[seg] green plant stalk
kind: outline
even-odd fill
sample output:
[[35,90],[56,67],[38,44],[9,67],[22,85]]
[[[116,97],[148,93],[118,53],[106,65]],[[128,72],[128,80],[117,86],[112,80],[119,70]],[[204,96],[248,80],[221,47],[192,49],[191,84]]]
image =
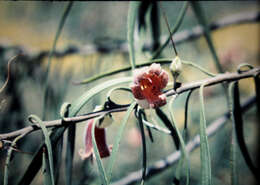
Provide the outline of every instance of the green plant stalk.
[[43,119],[44,121],[46,117],[47,105],[47,98],[48,92],[47,94],[49,79],[49,73],[51,62],[52,57],[55,51],[58,39],[59,39],[60,35],[65,23],[66,19],[67,18],[73,4],[73,3],[71,0],[66,7],[63,14],[58,27],[54,40],[51,50],[48,56],[48,60],[46,72],[45,78],[44,91],[44,99],[43,104],[44,102],[43,113]]
[[204,185],[211,185],[211,161],[209,147],[208,140],[206,132],[206,123],[205,112],[204,101],[203,90],[206,83],[205,83],[200,86],[200,107],[201,105],[200,112],[200,139],[201,145],[200,149],[201,167],[201,184]]
[[[99,75],[91,77],[87,79],[77,83],[77,82],[74,84],[86,84],[97,80],[102,78],[116,74],[122,72],[131,70],[131,66],[127,66],[120,69],[113,70],[109,72],[103,73]],[[137,68],[150,65],[152,63],[169,64],[172,62],[172,59],[168,58],[163,58],[159,59],[155,59],[147,62],[145,62],[141,64],[137,64],[136,66]],[[186,65],[188,65],[195,68],[208,75],[213,77],[217,75],[215,74],[210,72],[204,68],[190,61],[188,61],[182,60],[182,63]]]
[[231,143],[230,158],[231,177],[231,184],[233,185],[237,185],[238,183],[238,178],[237,165],[236,167],[237,161],[236,153],[237,151],[237,143],[235,131],[235,123],[233,111],[233,92],[235,83],[238,83],[236,82],[231,82],[233,83],[229,84],[228,93],[229,91],[229,102],[230,116],[232,123]]
[[130,2],[129,7],[128,13],[127,26],[127,37],[129,50],[129,54],[132,71],[133,70],[135,69],[135,56],[134,41],[134,37],[135,23],[138,9],[139,5],[140,2]]
[[168,108],[169,109],[172,122],[177,132],[178,137],[179,137],[181,153],[182,153],[182,157],[181,161],[179,161],[176,172],[176,177],[179,178],[180,178],[180,171],[184,160],[186,163],[186,185],[189,185],[190,171],[190,162],[188,152],[186,150],[185,143],[179,130],[177,126],[176,127],[176,123],[173,111],[173,104],[176,97],[175,95],[174,97],[172,97],[169,103]]
[[115,140],[113,146],[112,155],[111,153],[110,159],[108,165],[107,173],[108,175],[108,183],[109,185],[112,177],[112,173],[113,167],[115,162],[119,147],[122,136],[125,129],[125,127],[131,113],[136,105],[136,102],[133,102],[128,109],[122,121],[118,132]]
[[176,31],[178,30],[180,26],[183,21],[184,16],[188,7],[188,1],[187,1],[185,2],[184,2],[181,10],[175,23],[175,25],[174,25],[170,35],[166,41],[161,45],[161,47],[156,50],[152,56],[152,59],[154,59],[158,57],[161,53],[163,49],[167,46],[171,39],[171,38]]

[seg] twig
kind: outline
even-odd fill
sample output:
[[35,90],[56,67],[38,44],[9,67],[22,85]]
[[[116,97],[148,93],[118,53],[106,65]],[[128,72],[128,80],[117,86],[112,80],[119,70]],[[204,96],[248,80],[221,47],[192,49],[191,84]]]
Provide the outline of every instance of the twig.
[[[150,178],[151,177],[155,177],[153,176],[162,172],[172,165],[174,165],[181,158],[181,154],[179,150],[169,155],[164,159],[157,161],[147,169],[146,179]],[[207,127],[206,132],[209,137],[213,136],[219,130],[223,127],[229,118],[230,116],[229,112],[226,112],[224,115],[214,121]],[[128,185],[133,184],[141,180],[142,175],[142,171],[141,169],[134,172],[132,172],[128,175],[117,181],[111,184],[114,185]],[[200,146],[200,137],[201,136],[197,135],[186,145],[186,151],[191,152]],[[251,97],[241,106],[242,110],[243,113],[253,106],[256,101],[256,97]]]
[[[187,83],[182,86],[175,91],[174,90],[170,90],[166,92],[166,96],[171,96],[177,93],[180,94],[182,93],[190,90],[200,88],[201,84],[207,82],[207,86],[209,86],[224,82],[231,81],[235,81],[246,78],[253,77],[259,74],[260,72],[260,67],[259,67],[252,69],[240,74],[238,73],[228,73],[216,75],[215,77],[208,78],[201,80],[195,82]],[[96,112],[92,112],[84,115],[73,117],[63,118],[64,122],[63,123],[61,119],[49,121],[43,121],[47,128],[48,127],[56,127],[65,126],[68,124],[75,124],[75,123],[84,121],[98,116],[103,115],[110,113],[126,111],[129,105],[125,105],[121,106]],[[41,128],[37,125],[33,125],[8,133],[4,134],[0,134],[0,140],[6,139],[10,139],[18,136],[22,134],[26,133],[25,136],[33,131],[40,129]]]
[[[128,45],[126,41],[113,39],[113,42],[109,42],[108,44],[88,44],[81,47],[76,46],[72,45],[67,46],[64,50],[57,51],[57,49],[53,54],[53,56],[58,58],[65,57],[69,55],[77,54],[85,56],[86,55],[90,55],[96,53],[108,53],[116,51],[126,53],[128,52]],[[226,17],[209,25],[209,30],[213,31],[221,28],[233,25],[260,22],[260,12],[244,12],[246,13],[241,13],[229,16]],[[175,33],[173,37],[175,44],[179,44],[189,40],[195,39],[203,35],[203,30],[201,26],[196,26],[196,27]],[[7,46],[2,44],[0,47],[0,52],[12,49],[13,50],[17,50],[18,53],[22,51],[28,61],[40,61],[49,55],[49,51],[41,51],[37,53],[30,53],[26,51],[26,49],[20,46]],[[171,41],[167,37],[169,36],[164,36],[160,39],[162,43]],[[150,50],[152,47],[150,43],[145,43],[144,50]]]

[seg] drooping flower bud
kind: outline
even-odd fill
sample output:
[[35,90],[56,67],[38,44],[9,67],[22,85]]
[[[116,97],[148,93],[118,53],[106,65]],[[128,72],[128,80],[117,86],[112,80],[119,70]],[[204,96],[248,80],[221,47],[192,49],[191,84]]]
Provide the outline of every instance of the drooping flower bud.
[[[101,158],[104,158],[110,156],[110,152],[111,148],[107,145],[106,140],[106,131],[105,127],[109,126],[112,122],[112,120],[109,115],[105,115],[105,116],[102,121],[98,124],[95,125],[94,134],[95,132],[95,139],[98,149],[99,153]],[[93,151],[92,134],[92,128],[94,124],[94,119],[92,119],[88,121],[88,122],[84,132],[84,139],[83,137],[85,147],[84,149],[80,149],[79,152],[80,157],[81,155],[82,160],[87,158],[93,155],[94,154]],[[96,111],[100,110],[104,107],[100,106],[95,106],[97,107],[93,110]]]
[[177,55],[172,61],[172,63],[170,65],[170,69],[172,74],[174,78],[177,78],[180,73],[181,73],[182,69],[182,64],[181,60]]

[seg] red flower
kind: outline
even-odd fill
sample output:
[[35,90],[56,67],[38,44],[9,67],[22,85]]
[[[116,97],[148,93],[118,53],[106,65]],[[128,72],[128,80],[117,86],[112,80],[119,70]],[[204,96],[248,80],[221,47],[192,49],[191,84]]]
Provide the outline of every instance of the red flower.
[[[101,158],[104,158],[109,156],[110,154],[110,150],[106,142],[106,137],[105,128],[98,128],[96,125],[95,128],[95,138],[99,153]],[[95,119],[91,119],[88,123],[86,127],[85,136],[84,135],[85,150],[81,149],[79,150],[79,154],[83,160],[84,159],[85,159],[92,155],[93,155],[93,148],[91,132],[93,126],[94,120]]]
[[138,104],[143,108],[156,108],[162,106],[166,104],[166,96],[162,93],[162,89],[166,87],[168,82],[168,74],[165,70],[161,69],[161,68],[160,64],[156,64],[154,63],[149,67],[144,67],[140,69],[135,69],[134,74],[133,84],[131,84],[131,88],[134,96]]

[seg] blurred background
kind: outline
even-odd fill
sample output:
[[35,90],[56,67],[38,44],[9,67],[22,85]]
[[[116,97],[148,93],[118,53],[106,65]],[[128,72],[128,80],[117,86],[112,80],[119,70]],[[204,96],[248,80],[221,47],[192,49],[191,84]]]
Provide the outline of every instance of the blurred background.
[[[63,102],[72,102],[83,93],[103,81],[124,76],[129,76],[131,72],[126,72],[115,75],[84,85],[74,85],[73,82],[77,82],[95,75],[115,69],[119,69],[125,66],[129,66],[129,61],[126,42],[127,34],[127,15],[129,2],[110,1],[112,2],[75,2],[68,17],[57,45],[56,53],[52,60],[50,71],[50,82],[48,86],[47,113],[47,120],[58,119],[60,107]],[[0,2],[0,87],[4,84],[7,77],[7,63],[10,58],[22,52],[26,55],[20,59],[12,63],[10,80],[5,90],[0,93],[0,133],[5,133],[22,128],[31,124],[27,120],[28,115],[35,114],[41,117],[43,113],[44,81],[47,63],[47,55],[52,46],[54,39],[62,14],[67,3],[63,2]],[[217,53],[224,70],[230,72],[236,71],[238,65],[245,62],[255,66],[259,66],[260,26],[258,22],[227,26],[212,32],[212,36]],[[142,168],[142,151],[140,137],[135,118],[133,115],[128,123],[119,151],[113,174],[113,181],[118,180],[129,173]],[[213,184],[230,184],[230,171],[229,167],[231,122],[210,139],[210,146],[212,161]],[[247,13],[256,13],[260,11],[259,3],[255,1],[244,2],[240,1],[217,2],[209,2],[203,1],[201,3],[208,23]],[[95,162],[93,165],[89,159],[82,161],[77,151],[83,147],[83,131],[86,123],[77,124],[73,177],[73,184],[99,184],[98,173]],[[213,72],[217,73],[212,57],[204,36],[177,44],[178,53],[183,60],[192,61]],[[218,85],[205,89],[205,95],[207,123],[211,122],[227,111],[227,106],[222,87]],[[170,137],[159,132],[153,130],[154,144],[148,141],[148,166],[175,151]],[[259,127],[255,106],[244,114],[245,126],[244,132],[247,144],[252,158],[255,162],[257,158]],[[15,152],[10,165],[9,184],[16,184],[31,161],[32,155]],[[189,113],[189,126],[190,138],[198,134],[199,112],[198,91],[194,91],[191,97]],[[148,25],[146,32],[136,40],[137,46],[136,63],[142,63],[149,60],[152,55],[151,49],[143,50],[141,46],[145,43],[151,43],[151,31]],[[34,153],[42,139],[42,135],[37,131],[27,136],[18,143],[18,148],[29,153]],[[171,27],[175,24],[183,2],[161,2]],[[239,184],[251,184],[256,183],[239,151],[238,154]],[[200,180],[199,170],[200,166],[199,148],[191,153],[191,184],[199,184]],[[166,184],[171,182],[176,166],[176,164],[163,172],[147,180],[147,184]],[[189,30],[198,25],[198,22],[190,5],[177,34]],[[186,92],[176,100],[175,115],[179,129],[183,129],[184,115],[184,105],[187,94]],[[185,66],[180,79],[183,83],[197,80],[208,77],[195,69]],[[241,102],[255,94],[253,79],[240,80]],[[113,143],[119,125],[125,113],[114,113],[114,124],[107,129],[108,144]],[[91,112],[96,105],[104,103],[106,96],[106,92],[94,97],[83,109],[81,113]],[[131,96],[124,92],[115,92],[112,97],[120,104],[131,102]],[[160,16],[159,24],[162,43],[169,34],[162,16]],[[0,183],[3,179],[4,166],[7,150],[0,150]],[[160,57],[173,58],[174,54],[170,44],[164,50]],[[60,172],[59,184],[64,184],[64,177],[65,173],[63,160]],[[42,176],[40,171],[32,184],[42,184]],[[155,113],[151,110],[146,112],[151,119]],[[64,139],[63,157],[65,157],[66,141]],[[168,71],[168,64],[162,67]],[[162,109],[168,114],[167,108]],[[104,163],[107,164],[107,159],[103,159]],[[145,21],[151,20],[147,16]]]

